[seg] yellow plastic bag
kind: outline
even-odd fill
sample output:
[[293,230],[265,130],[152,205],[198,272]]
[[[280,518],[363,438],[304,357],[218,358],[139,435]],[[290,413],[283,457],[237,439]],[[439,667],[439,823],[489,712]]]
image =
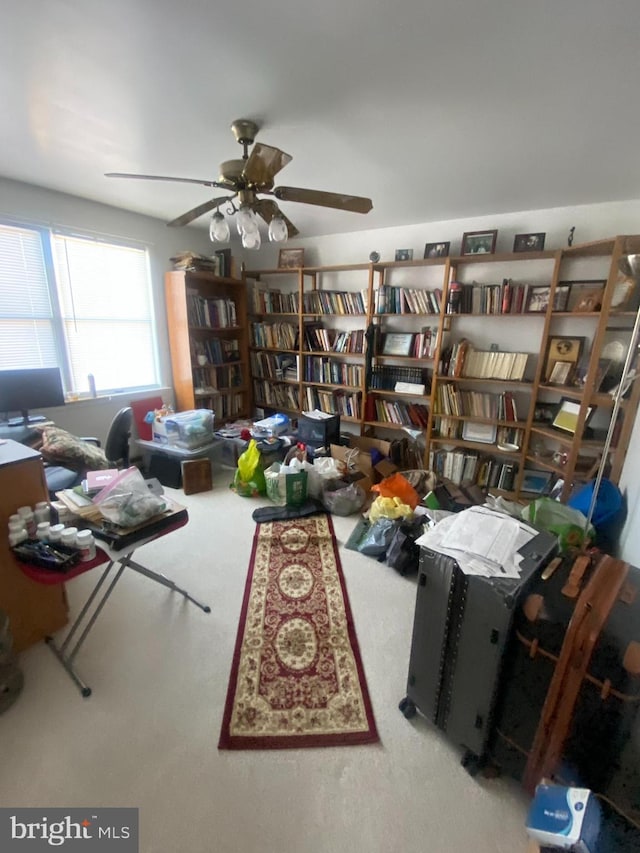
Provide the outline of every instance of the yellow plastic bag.
[[378,492],[381,497],[398,498],[405,504],[407,504],[414,510],[420,501],[420,497],[415,489],[408,480],[399,473],[395,473],[384,479],[379,484],[372,486],[372,491]]
[[412,517],[413,513],[413,509],[408,505],[403,503],[399,497],[378,497],[373,502],[369,510],[368,518],[372,523],[381,518],[395,519]]
[[255,496],[259,494],[265,494],[266,490],[266,486],[264,474],[260,461],[260,452],[254,439],[251,439],[247,448],[239,457],[233,483],[231,484],[231,488],[237,493],[242,496]]

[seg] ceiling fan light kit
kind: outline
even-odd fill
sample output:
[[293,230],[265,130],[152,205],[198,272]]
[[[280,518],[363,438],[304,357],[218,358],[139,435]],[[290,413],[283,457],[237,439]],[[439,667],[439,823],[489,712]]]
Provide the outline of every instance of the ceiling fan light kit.
[[268,226],[268,235],[271,242],[281,243],[298,234],[298,230],[282,212],[275,201],[257,196],[267,195],[283,201],[310,204],[364,214],[373,208],[369,198],[291,187],[274,187],[274,178],[293,158],[278,148],[254,142],[259,128],[252,120],[238,119],[230,125],[236,141],[243,147],[242,159],[227,160],[220,164],[218,180],[211,180],[125,173],[106,173],[107,177],[127,178],[191,183],[228,190],[232,195],[216,197],[196,207],[168,223],[169,226],[184,226],[214,209],[209,229],[211,242],[230,242],[229,224],[220,210],[221,205],[228,203],[225,213],[229,216],[237,215],[237,228],[244,248],[259,249],[262,243],[259,227],[259,216]]

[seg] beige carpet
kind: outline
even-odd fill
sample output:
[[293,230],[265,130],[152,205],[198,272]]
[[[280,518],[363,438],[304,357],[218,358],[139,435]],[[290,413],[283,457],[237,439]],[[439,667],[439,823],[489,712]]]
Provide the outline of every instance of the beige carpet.
[[[507,780],[471,779],[459,763],[460,751],[421,717],[407,722],[396,707],[405,692],[416,585],[376,561],[340,547],[340,555],[381,743],[363,746],[260,752],[218,752],[217,745],[254,528],[250,512],[263,502],[242,498],[227,490],[232,473],[224,470],[215,476],[214,491],[185,497],[181,491],[166,491],[189,507],[190,523],[184,528],[138,551],[140,561],[172,577],[213,608],[209,616],[143,577],[126,572],[77,659],[77,666],[94,691],[85,701],[44,644],[20,655],[27,682],[19,701],[0,718],[0,797],[4,806],[138,806],[142,853],[396,853],[517,853],[526,849],[524,822],[527,800],[517,785]],[[68,584],[73,614],[94,580],[84,575]],[[357,519],[333,517],[338,545],[344,544]]]

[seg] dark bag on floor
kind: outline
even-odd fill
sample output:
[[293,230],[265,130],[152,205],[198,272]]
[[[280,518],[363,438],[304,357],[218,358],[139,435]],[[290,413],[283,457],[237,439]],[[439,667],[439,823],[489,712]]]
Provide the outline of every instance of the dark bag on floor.
[[416,542],[425,530],[422,518],[416,518],[401,522],[395,531],[387,550],[386,564],[400,573],[403,576],[417,571],[420,557],[420,549]]

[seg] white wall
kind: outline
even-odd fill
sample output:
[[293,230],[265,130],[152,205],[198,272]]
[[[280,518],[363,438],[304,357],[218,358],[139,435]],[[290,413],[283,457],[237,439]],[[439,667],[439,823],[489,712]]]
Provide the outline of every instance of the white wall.
[[[0,217],[45,226],[66,228],[141,242],[149,249],[155,315],[157,320],[158,338],[157,342],[161,382],[160,394],[172,401],[171,367],[164,295],[164,273],[172,268],[169,258],[178,251],[191,250],[211,255],[211,244],[206,233],[202,229],[188,228],[169,229],[164,221],[132,213],[113,207],[27,184],[0,178]],[[75,434],[96,436],[104,441],[109,424],[115,412],[135,396],[139,398],[149,396],[145,393],[136,395],[117,395],[111,398],[73,403],[46,412],[56,423]]]

